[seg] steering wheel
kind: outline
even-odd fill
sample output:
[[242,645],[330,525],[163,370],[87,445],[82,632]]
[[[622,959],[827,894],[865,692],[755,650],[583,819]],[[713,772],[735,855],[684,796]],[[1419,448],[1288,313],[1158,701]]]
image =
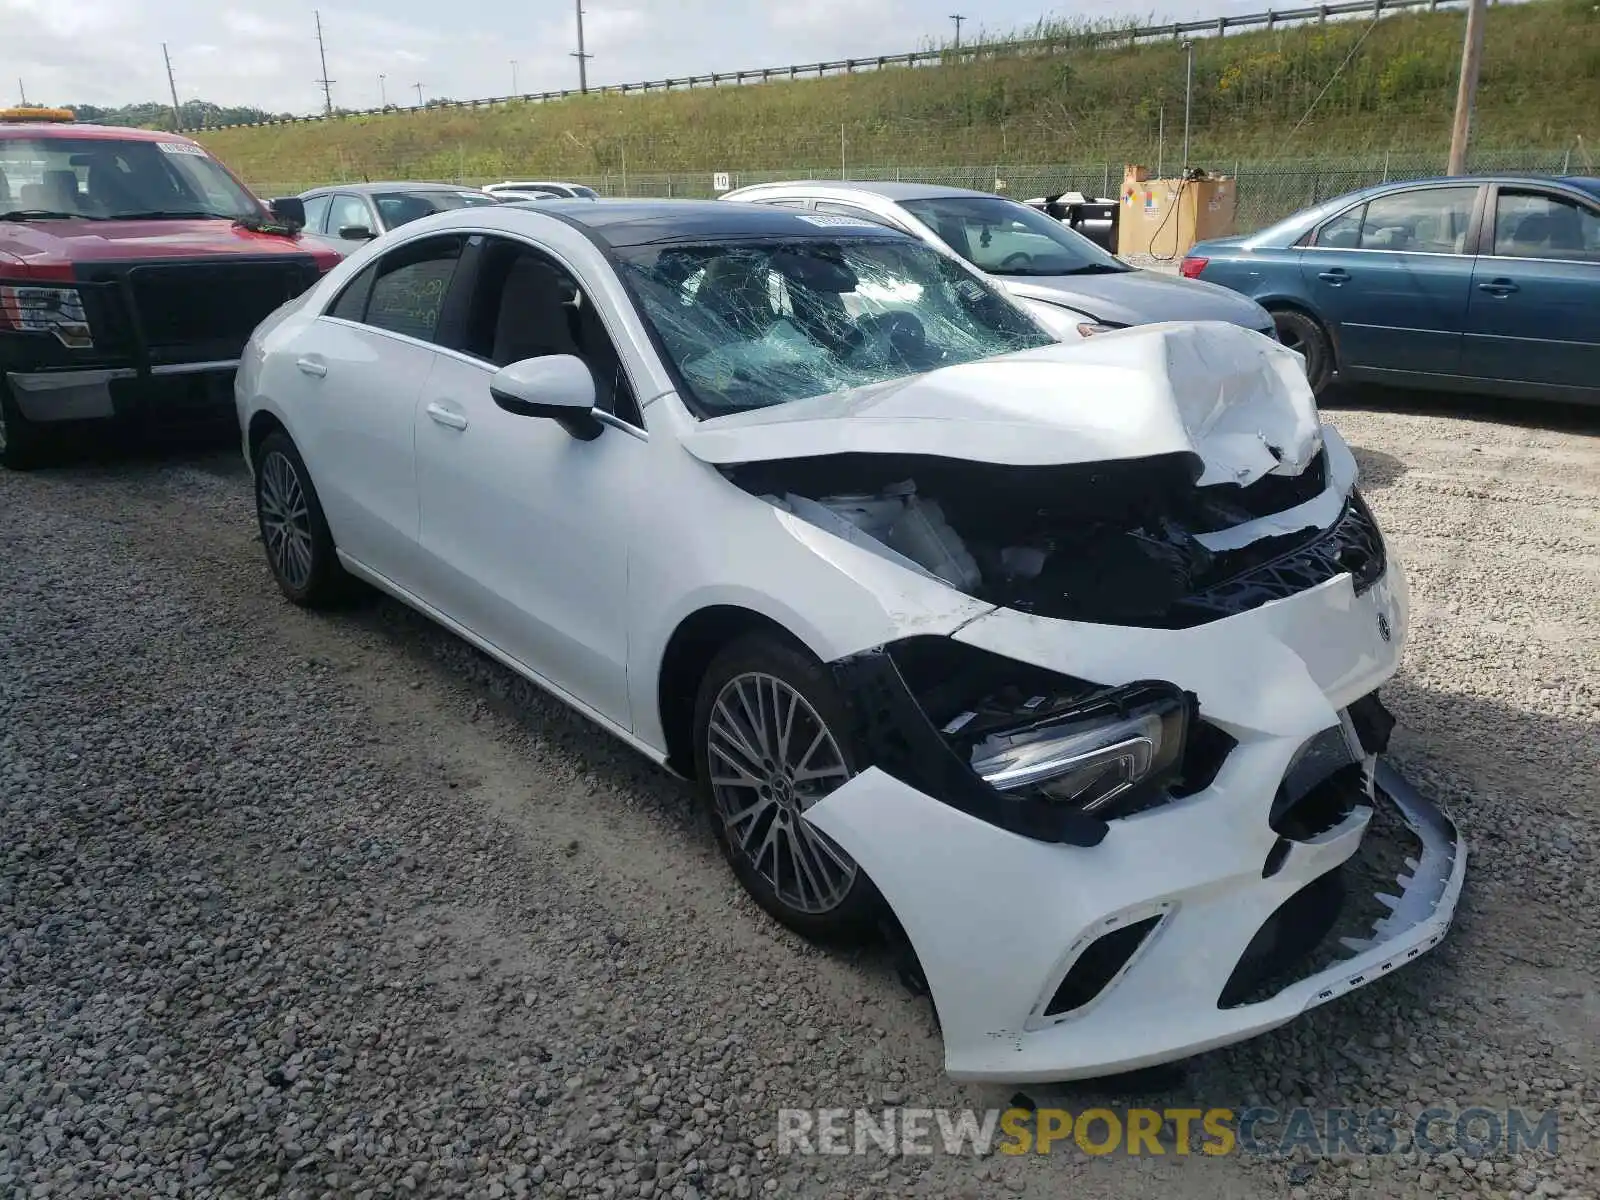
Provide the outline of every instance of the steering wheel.
[[857,324],[862,333],[877,342],[891,360],[897,359],[909,365],[915,365],[928,361],[929,355],[925,326],[914,314],[901,311],[893,311],[865,318]]
[[1001,270],[1019,267],[1027,267],[1032,265],[1033,257],[1030,253],[1022,251],[1016,251],[1004,258],[999,265]]

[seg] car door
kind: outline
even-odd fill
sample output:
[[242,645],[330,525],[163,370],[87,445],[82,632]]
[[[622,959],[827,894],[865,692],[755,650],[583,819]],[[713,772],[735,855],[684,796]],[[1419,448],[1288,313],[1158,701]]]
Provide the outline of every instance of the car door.
[[1600,206],[1555,189],[1501,184],[1493,190],[1492,221],[1486,220],[1473,277],[1464,347],[1463,373],[1478,378],[1600,391]]
[[[417,407],[416,432],[422,545],[436,605],[485,641],[594,711],[625,728],[630,726],[626,678],[627,638],[628,536],[640,503],[648,503],[647,442],[633,391],[600,314],[570,269],[541,249],[522,241],[485,235],[473,241],[471,298],[451,351],[437,355]],[[489,392],[495,370],[516,361],[559,353],[575,354],[589,364],[606,424],[599,437],[582,441],[551,420],[512,414],[498,406]]]
[[326,312],[301,333],[294,348],[296,376],[303,385],[291,430],[311,472],[337,544],[366,567],[409,589],[416,585],[419,514],[415,460],[415,412],[417,396],[436,356],[431,342],[461,254],[464,237],[452,235],[410,241],[381,256],[349,282]]
[[1308,298],[1335,338],[1340,370],[1357,376],[1364,370],[1432,374],[1455,374],[1459,369],[1473,266],[1473,239],[1481,189],[1474,183],[1405,189],[1376,196],[1323,222],[1301,254],[1300,269]]

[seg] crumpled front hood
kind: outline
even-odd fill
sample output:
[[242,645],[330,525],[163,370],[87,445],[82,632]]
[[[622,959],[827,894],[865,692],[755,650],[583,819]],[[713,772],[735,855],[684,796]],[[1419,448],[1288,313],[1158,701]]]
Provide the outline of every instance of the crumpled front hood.
[[1190,452],[1205,464],[1198,484],[1248,484],[1270,472],[1298,474],[1321,446],[1320,421],[1300,356],[1260,334],[1221,322],[1151,324],[910,377],[704,421],[679,435],[687,451],[708,464],[723,465],[844,454],[911,454],[1017,466],[1065,465]]
[[1136,270],[1118,273],[1048,277],[989,277],[1016,295],[1058,303],[1090,313],[1102,321],[1131,325],[1149,322],[1217,320],[1260,331],[1272,328],[1272,319],[1254,300],[1219,285],[1148,270]]

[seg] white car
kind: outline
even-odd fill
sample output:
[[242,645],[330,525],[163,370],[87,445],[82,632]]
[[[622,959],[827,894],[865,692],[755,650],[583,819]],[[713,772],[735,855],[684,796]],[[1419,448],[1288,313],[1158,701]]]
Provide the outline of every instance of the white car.
[[578,198],[587,199],[598,199],[598,193],[593,189],[581,184],[556,181],[507,181],[502,183],[486,185],[483,190],[506,201]]
[[1296,355],[1264,336],[1221,323],[1152,325],[1061,345],[966,265],[909,237],[849,218],[712,202],[573,201],[461,211],[422,219],[361,250],[255,331],[237,376],[237,399],[268,564],[291,601],[318,606],[360,579],[413,606],[698,786],[737,878],[774,917],[809,935],[849,934],[896,918],[921,964],[955,1077],[1017,1081],[1100,1075],[1181,1057],[1268,1029],[1403,964],[1439,941],[1453,916],[1466,856],[1454,826],[1381,760],[1391,721],[1374,693],[1396,670],[1407,626],[1405,583],[1357,489],[1352,453],[1319,418]]
[[894,181],[792,181],[753,185],[722,194],[723,201],[771,205],[859,217],[898,229],[957,256],[982,271],[1064,340],[1148,322],[1218,320],[1276,336],[1272,315],[1250,298],[1222,286],[1131,266],[1039,209],[999,195],[948,186]]

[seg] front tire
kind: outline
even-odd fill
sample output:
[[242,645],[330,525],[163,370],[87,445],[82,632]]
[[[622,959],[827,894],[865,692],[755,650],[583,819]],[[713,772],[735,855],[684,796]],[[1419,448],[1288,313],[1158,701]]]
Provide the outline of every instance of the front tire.
[[30,470],[40,463],[43,438],[37,425],[22,414],[8,386],[0,379],[0,464],[9,470],[20,471]]
[[1280,343],[1302,354],[1305,360],[1307,377],[1314,393],[1319,396],[1325,392],[1332,380],[1336,365],[1332,341],[1320,322],[1307,314],[1294,309],[1284,309],[1271,312]]
[[286,597],[297,605],[309,608],[333,607],[349,597],[352,581],[338,561],[335,544],[309,474],[293,441],[283,432],[268,434],[253,456],[258,524],[270,571]]
[[695,759],[700,790],[716,839],[743,886],[768,913],[796,932],[818,941],[855,940],[875,927],[884,905],[875,887],[844,850],[804,819],[801,813],[856,774],[862,761],[848,711],[825,667],[801,649],[773,635],[755,634],[733,643],[717,656],[701,682],[695,714]]

